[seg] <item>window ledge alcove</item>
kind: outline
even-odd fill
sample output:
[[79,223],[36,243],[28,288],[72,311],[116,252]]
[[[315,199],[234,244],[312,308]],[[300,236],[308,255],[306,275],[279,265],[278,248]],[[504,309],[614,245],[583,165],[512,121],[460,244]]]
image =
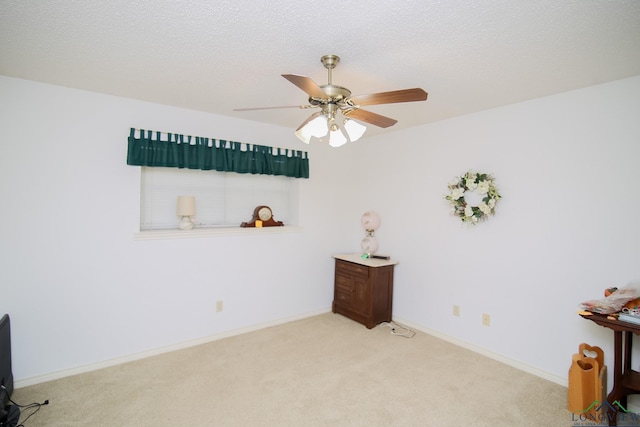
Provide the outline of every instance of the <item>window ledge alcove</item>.
[[150,240],[173,239],[195,238],[238,235],[280,234],[287,233],[298,233],[302,231],[304,227],[294,226],[280,226],[278,227],[247,228],[239,227],[226,227],[204,228],[194,228],[190,230],[170,229],[145,230],[134,233],[134,240]]

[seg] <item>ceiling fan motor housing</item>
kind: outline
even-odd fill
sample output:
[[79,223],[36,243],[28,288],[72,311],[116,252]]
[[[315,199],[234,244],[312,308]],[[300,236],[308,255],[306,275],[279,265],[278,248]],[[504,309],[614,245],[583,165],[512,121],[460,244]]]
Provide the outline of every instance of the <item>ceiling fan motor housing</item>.
[[330,103],[335,104],[341,103],[345,100],[351,96],[351,91],[341,86],[334,85],[328,84],[330,85],[320,85],[319,87],[324,91],[328,98],[309,97],[309,104],[316,106],[320,106],[325,105]]

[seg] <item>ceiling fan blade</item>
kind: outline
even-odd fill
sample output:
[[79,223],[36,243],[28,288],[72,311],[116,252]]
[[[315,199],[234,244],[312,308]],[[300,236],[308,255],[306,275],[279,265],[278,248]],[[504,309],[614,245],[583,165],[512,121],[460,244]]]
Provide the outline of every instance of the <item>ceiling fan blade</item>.
[[283,77],[301,89],[305,92],[311,97],[320,98],[327,98],[326,93],[310,78],[305,76],[293,74],[283,74],[282,77]]
[[237,108],[232,110],[235,111],[246,111],[259,110],[278,109],[293,108],[304,109],[311,108],[315,108],[314,106],[310,105],[304,105],[300,106],[277,106],[267,107],[245,108]]
[[427,99],[428,94],[422,88],[415,88],[411,89],[408,89],[377,93],[366,95],[362,95],[351,97],[349,101],[351,104],[359,106],[370,105],[374,105],[405,102],[424,101]]
[[386,128],[392,126],[397,123],[397,120],[374,113],[366,110],[358,109],[354,109],[344,113],[346,117],[359,120],[375,125],[379,127]]

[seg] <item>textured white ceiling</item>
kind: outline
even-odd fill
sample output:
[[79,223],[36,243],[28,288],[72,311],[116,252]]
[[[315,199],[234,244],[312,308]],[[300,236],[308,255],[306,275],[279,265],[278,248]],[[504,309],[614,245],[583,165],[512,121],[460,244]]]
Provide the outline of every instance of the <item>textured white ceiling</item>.
[[338,54],[342,60],[333,73],[333,83],[349,88],[354,95],[418,87],[430,93],[426,102],[371,106],[365,109],[399,120],[396,125],[384,131],[369,125],[369,135],[390,131],[640,74],[640,0],[459,0],[371,1],[326,0],[321,2],[233,0],[206,1],[202,0],[0,0],[0,74],[5,75],[286,126],[294,129],[315,110],[287,109],[235,112],[234,108],[307,104],[306,94],[279,75],[286,73],[307,75],[319,84],[327,83],[327,74],[319,59],[324,54]]

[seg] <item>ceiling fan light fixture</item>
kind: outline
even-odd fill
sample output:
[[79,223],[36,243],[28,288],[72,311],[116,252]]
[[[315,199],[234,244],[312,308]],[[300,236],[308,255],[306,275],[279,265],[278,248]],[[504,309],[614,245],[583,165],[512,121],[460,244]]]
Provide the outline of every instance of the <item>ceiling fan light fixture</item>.
[[303,127],[295,132],[295,135],[303,142],[307,144],[309,144],[310,143],[311,135],[307,133],[304,132],[305,128]]
[[367,127],[353,120],[345,118],[337,121],[334,115],[331,113],[319,116],[305,124],[305,125],[295,132],[295,136],[308,145],[313,137],[323,140],[326,135],[329,145],[333,147],[338,147],[343,145],[348,142],[354,142],[361,138],[365,132]]
[[345,136],[344,131],[343,133],[342,129],[339,128],[335,130],[331,130],[329,133],[329,145],[333,147],[339,147],[345,144],[348,140],[347,136]]
[[344,128],[349,137],[350,141],[354,142],[361,138],[367,129],[367,127],[353,120],[345,119],[344,124]]
[[320,138],[328,134],[329,129],[327,121],[325,116],[320,116],[310,121],[304,126],[294,133],[303,143],[309,144],[312,137]]

